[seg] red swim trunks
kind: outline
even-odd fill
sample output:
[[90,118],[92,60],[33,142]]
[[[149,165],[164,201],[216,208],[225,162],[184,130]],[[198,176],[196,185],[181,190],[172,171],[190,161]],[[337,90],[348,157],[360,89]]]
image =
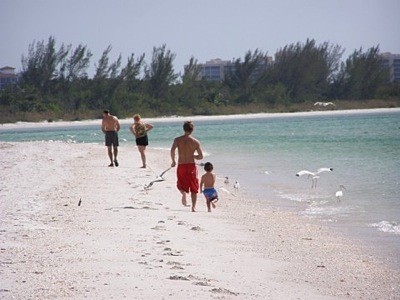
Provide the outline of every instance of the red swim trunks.
[[177,171],[177,188],[186,192],[187,193],[191,192],[192,193],[198,193],[199,189],[199,183],[197,173],[197,169],[195,163],[190,163],[186,164],[178,164]]

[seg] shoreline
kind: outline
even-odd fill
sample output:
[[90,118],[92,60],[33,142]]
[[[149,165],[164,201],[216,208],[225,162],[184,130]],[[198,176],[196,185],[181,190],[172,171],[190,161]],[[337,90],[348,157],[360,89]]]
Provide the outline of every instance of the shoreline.
[[[148,122],[157,122],[161,123],[178,122],[187,120],[198,121],[221,120],[247,119],[266,118],[301,116],[324,116],[354,114],[388,113],[389,112],[400,112],[400,108],[374,108],[372,109],[362,109],[340,110],[318,111],[313,111],[286,113],[260,113],[238,114],[229,115],[197,116],[169,116],[153,118],[144,118],[142,119]],[[93,120],[71,121],[62,121],[62,120],[51,122],[46,121],[38,122],[26,122],[8,123],[0,124],[0,131],[4,129],[31,128],[58,127],[71,127],[80,126],[97,125],[101,123],[101,119],[95,119]],[[120,124],[131,124],[133,119],[129,118],[127,119],[120,119]]]
[[[139,153],[132,146],[121,146],[119,168],[108,168],[105,147],[94,144],[73,144],[61,142],[0,142],[1,160],[1,219],[2,287],[0,294],[3,299],[36,297],[49,299],[72,297],[76,299],[90,298],[131,297],[146,299],[151,297],[168,299],[185,298],[208,299],[218,297],[235,299],[399,299],[400,275],[398,271],[389,269],[370,256],[368,249],[336,234],[322,223],[271,207],[262,201],[248,198],[244,193],[233,197],[233,188],[229,187],[231,194],[220,192],[221,199],[216,210],[208,214],[202,194],[198,196],[198,213],[193,213],[179,204],[180,194],[176,189],[174,171],[166,172],[166,180],[147,192],[142,187],[166,168],[164,151],[148,148],[149,169],[139,169]],[[78,199],[82,199],[82,206],[77,206]]]

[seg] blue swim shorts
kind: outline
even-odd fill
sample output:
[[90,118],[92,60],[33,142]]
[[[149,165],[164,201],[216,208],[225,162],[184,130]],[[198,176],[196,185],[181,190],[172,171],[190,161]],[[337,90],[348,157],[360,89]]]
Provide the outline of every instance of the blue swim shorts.
[[207,188],[203,190],[203,193],[204,195],[209,201],[218,200],[218,194],[215,188]]

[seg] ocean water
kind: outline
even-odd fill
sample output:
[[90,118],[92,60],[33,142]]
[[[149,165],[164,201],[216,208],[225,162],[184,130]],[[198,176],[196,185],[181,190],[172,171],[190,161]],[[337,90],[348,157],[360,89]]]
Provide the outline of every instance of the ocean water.
[[[251,197],[264,200],[268,205],[297,212],[300,216],[318,219],[333,227],[340,233],[358,240],[376,250],[377,255],[400,271],[400,110],[396,109],[392,111],[348,112],[341,114],[292,114],[246,118],[213,118],[195,121],[195,130],[193,135],[201,141],[203,150],[208,155],[203,161],[211,161],[219,178],[229,177],[231,184],[238,179],[242,190]],[[0,141],[60,140],[79,143],[103,143],[104,138],[100,128],[100,119],[98,125],[54,127],[50,126],[41,126],[33,128],[22,127],[17,129],[0,128]],[[182,120],[167,122],[161,119],[152,121],[154,128],[149,134],[150,146],[166,150],[166,163],[169,163],[169,149],[175,136],[182,135]],[[294,175],[301,170],[315,171],[322,167],[334,168],[332,172],[321,173],[317,183],[317,188],[311,189],[311,180],[305,176],[299,177]],[[121,144],[134,146],[134,140],[127,123],[123,125],[119,135]],[[345,185],[344,196],[338,201],[334,194],[340,189],[340,185]],[[224,186],[222,178],[217,185]]]

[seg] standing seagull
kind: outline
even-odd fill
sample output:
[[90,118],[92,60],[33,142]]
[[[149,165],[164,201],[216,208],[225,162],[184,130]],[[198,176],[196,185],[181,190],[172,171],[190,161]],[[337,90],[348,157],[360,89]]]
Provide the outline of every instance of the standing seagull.
[[295,175],[299,177],[304,175],[308,175],[308,178],[311,178],[312,182],[312,184],[311,188],[316,188],[317,186],[317,180],[321,177],[317,176],[317,175],[324,172],[329,172],[333,171],[333,168],[320,168],[315,172],[311,172],[306,170],[302,170]]
[[341,201],[341,197],[345,196],[344,195],[343,190],[347,190],[346,189],[344,185],[340,185],[340,190],[335,193],[336,199],[337,197],[337,202],[340,202]]
[[238,181],[236,179],[234,186],[235,191],[238,192],[238,191],[240,187],[240,185]]

